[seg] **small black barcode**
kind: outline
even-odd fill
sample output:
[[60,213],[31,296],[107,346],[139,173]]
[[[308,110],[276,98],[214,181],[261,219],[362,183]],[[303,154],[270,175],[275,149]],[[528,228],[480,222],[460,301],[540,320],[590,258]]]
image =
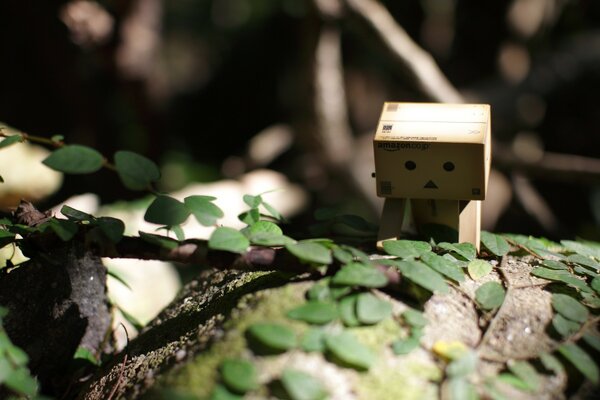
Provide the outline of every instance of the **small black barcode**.
[[390,181],[381,181],[380,184],[380,191],[382,195],[391,195],[392,191],[392,186]]
[[397,111],[398,108],[398,104],[396,103],[388,103],[387,106],[386,111],[390,112],[394,112]]

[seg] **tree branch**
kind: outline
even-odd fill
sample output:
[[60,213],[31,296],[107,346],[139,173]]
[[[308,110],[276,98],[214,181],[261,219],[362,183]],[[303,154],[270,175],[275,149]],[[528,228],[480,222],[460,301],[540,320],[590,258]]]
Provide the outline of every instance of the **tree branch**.
[[381,41],[390,51],[398,62],[407,69],[414,79],[417,86],[422,92],[433,100],[438,102],[459,103],[463,102],[463,98],[457,90],[448,80],[438,67],[431,55],[418,46],[409,36],[405,30],[397,24],[393,17],[384,6],[375,0],[345,0],[348,9],[357,15],[375,31]]

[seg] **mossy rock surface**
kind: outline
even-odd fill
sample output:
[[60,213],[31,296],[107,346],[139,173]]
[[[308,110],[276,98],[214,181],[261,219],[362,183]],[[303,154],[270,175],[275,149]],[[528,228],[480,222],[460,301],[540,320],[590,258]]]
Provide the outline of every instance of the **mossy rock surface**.
[[[507,256],[485,277],[476,281],[469,279],[451,286],[450,294],[430,296],[421,306],[428,321],[420,338],[420,346],[408,354],[396,355],[392,349],[392,342],[410,335],[400,316],[409,306],[420,307],[412,300],[374,290],[376,296],[392,303],[392,316],[374,325],[345,328],[339,323],[328,324],[327,330],[345,329],[376,355],[376,361],[366,372],[342,365],[329,354],[293,349],[277,355],[257,355],[248,344],[245,332],[250,325],[259,322],[279,323],[292,328],[299,338],[311,327],[307,323],[288,319],[286,312],[305,302],[305,293],[315,282],[307,276],[293,277],[277,273],[262,273],[208,272],[184,288],[179,297],[140,334],[122,355],[103,367],[80,398],[99,400],[115,389],[115,398],[134,399],[175,398],[175,392],[184,398],[209,399],[216,385],[220,383],[219,367],[224,359],[237,358],[251,361],[256,368],[260,388],[247,393],[245,399],[272,399],[272,385],[286,368],[307,372],[319,380],[327,391],[329,399],[351,400],[356,399],[435,399],[446,396],[450,390],[445,369],[449,362],[439,350],[441,344],[460,344],[477,355],[477,366],[467,379],[481,395],[487,386],[509,399],[566,399],[567,375],[565,371],[538,373],[540,382],[535,389],[520,390],[497,378],[513,361],[528,360],[537,366],[540,354],[555,351],[559,343],[548,330],[552,318],[551,293],[544,289],[549,282],[529,275],[538,261],[532,258]],[[489,281],[500,282],[506,289],[506,297],[499,309],[485,312],[476,305],[475,294],[477,288]]]

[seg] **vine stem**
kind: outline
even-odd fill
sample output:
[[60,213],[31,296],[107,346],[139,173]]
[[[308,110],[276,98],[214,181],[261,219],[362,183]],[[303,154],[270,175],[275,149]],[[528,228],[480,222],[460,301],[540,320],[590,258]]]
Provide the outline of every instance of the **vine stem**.
[[[59,149],[68,145],[62,140],[54,140],[44,137],[32,135],[21,131],[15,135],[10,135],[6,133],[4,127],[0,127],[0,137],[6,138],[17,135],[22,137],[21,142],[30,141],[28,142],[44,145],[50,147],[54,149]],[[116,166],[112,163],[108,161],[108,158],[103,155],[103,167],[114,172],[118,172]]]

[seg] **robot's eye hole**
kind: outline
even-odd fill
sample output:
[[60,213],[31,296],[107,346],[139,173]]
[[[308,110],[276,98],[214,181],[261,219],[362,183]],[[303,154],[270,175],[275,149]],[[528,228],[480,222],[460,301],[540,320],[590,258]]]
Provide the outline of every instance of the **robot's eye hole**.
[[404,165],[407,170],[411,170],[411,171],[415,169],[416,167],[416,163],[413,161],[409,161],[411,160],[407,161],[406,161]]
[[449,172],[454,170],[455,168],[455,167],[454,163],[448,161],[443,164],[443,168],[444,170]]

